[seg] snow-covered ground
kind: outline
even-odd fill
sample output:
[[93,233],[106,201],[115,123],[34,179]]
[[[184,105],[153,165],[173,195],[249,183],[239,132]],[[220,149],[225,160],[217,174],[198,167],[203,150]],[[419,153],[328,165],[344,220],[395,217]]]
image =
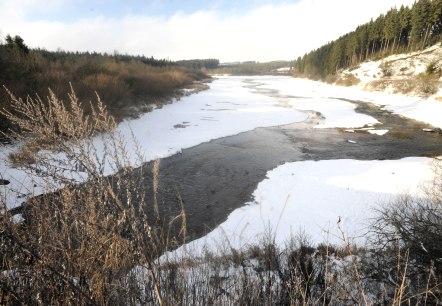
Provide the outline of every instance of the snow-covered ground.
[[[259,127],[265,127],[291,123],[305,120],[307,115],[297,110],[282,108],[275,99],[266,96],[253,93],[243,87],[242,78],[222,78],[210,84],[211,88],[198,94],[184,97],[178,102],[170,104],[146,114],[137,119],[124,122],[117,127],[123,139],[127,141],[127,151],[132,163],[136,165],[139,161],[135,153],[135,145],[131,142],[134,138],[138,141],[144,154],[146,161],[167,157],[177,153],[184,149],[218,138],[233,135]],[[8,154],[14,151],[15,147],[3,147],[0,152],[0,178],[11,181],[11,184],[5,187],[0,187],[5,189],[4,194],[8,194],[7,200],[9,208],[15,206],[25,199],[25,195],[35,195],[41,193],[40,185],[44,183],[37,177],[31,177],[19,169],[13,168],[7,161]],[[99,151],[103,151],[103,145],[101,139],[97,138],[95,144]],[[111,174],[112,169],[106,169],[106,174]]]
[[[344,70],[340,76],[345,77],[351,74],[361,81],[355,86],[360,89],[374,91],[379,90],[390,93],[401,92],[407,92],[407,95],[414,96],[422,95],[418,88],[412,85],[415,84],[419,74],[425,75],[429,65],[434,65],[434,70],[442,70],[442,47],[439,43],[424,50],[410,53],[393,55],[387,57],[381,60],[375,61],[369,61],[361,63],[358,67]],[[439,78],[439,88],[432,94],[430,94],[430,98],[442,101],[442,89],[441,84],[442,78]]]
[[[118,128],[124,137],[130,142],[132,130],[148,160],[170,156],[186,148],[221,137],[232,135],[259,127],[282,125],[305,120],[307,116],[303,110],[319,111],[326,119],[316,128],[342,127],[347,128],[358,128],[367,125],[376,125],[377,121],[373,117],[355,113],[353,104],[336,98],[373,102],[402,115],[428,122],[442,128],[442,102],[382,93],[365,92],[354,88],[338,87],[316,82],[286,77],[219,77],[210,84],[210,89],[184,98],[179,101],[146,114],[137,119],[122,123]],[[398,161],[364,161],[344,160],[288,163],[272,170],[254,193],[255,201],[233,212],[226,222],[204,239],[193,243],[193,247],[200,249],[202,241],[206,241],[213,247],[223,236],[237,246],[254,241],[267,229],[274,230],[278,242],[284,241],[288,234],[304,229],[316,243],[328,238],[325,231],[330,230],[328,240],[337,239],[336,223],[341,218],[340,225],[345,234],[353,237],[363,234],[367,219],[370,215],[372,206],[408,189],[414,192],[414,188],[431,176],[427,158],[409,158]],[[12,168],[8,163],[6,157],[11,148],[1,148],[0,159],[0,178],[11,180],[11,185],[0,187],[0,192],[6,194],[11,190],[20,190],[24,193],[29,189],[38,192],[33,186],[34,182],[21,170]],[[258,89],[277,89],[281,94],[273,96],[262,95]],[[11,206],[22,200],[10,195],[7,202]],[[131,151],[130,143],[126,148]]]
[[439,43],[421,51],[404,54],[400,54],[389,56],[382,60],[366,62],[362,63],[358,68],[351,70],[355,76],[359,78],[362,82],[366,84],[381,77],[383,73],[382,68],[383,67],[389,70],[390,74],[396,78],[403,79],[425,72],[429,64],[436,63],[437,68],[441,66],[440,60],[442,57],[442,49]]
[[[413,96],[408,96],[401,94],[393,94],[382,92],[376,92],[364,91],[357,87],[345,87],[332,85],[320,82],[302,79],[296,79],[288,77],[278,79],[276,78],[262,77],[267,84],[262,87],[277,89],[283,95],[303,96],[309,98],[313,101],[324,98],[340,98],[373,103],[380,106],[394,113],[413,119],[426,122],[436,127],[442,128],[442,122],[440,114],[442,113],[442,102],[429,98],[429,99]],[[295,99],[290,103],[294,104],[295,109],[299,105],[305,105],[305,100],[299,99]],[[333,107],[329,108],[334,111]]]
[[375,212],[375,208],[394,200],[395,196],[405,193],[416,195],[423,193],[420,187],[432,176],[431,166],[427,158],[412,157],[400,160],[376,161],[340,160],[310,161],[287,163],[267,173],[267,178],[259,184],[253,195],[255,200],[232,212],[226,221],[206,236],[191,243],[176,251],[174,255],[181,254],[184,249],[194,256],[203,256],[202,251],[216,252],[220,250],[224,250],[226,246],[238,249],[245,248],[258,242],[274,239],[277,244],[283,246],[290,238],[304,233],[314,245],[322,242],[340,245],[346,242],[366,243],[368,225]]

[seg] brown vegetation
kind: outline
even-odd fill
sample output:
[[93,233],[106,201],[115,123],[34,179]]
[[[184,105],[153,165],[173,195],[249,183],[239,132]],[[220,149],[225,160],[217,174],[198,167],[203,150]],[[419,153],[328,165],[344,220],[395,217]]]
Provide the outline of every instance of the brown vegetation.
[[345,86],[351,86],[356,85],[360,83],[360,79],[357,78],[357,77],[350,73],[345,73],[347,74],[343,74],[340,78],[336,80],[336,84],[338,85]]
[[437,75],[430,75],[422,73],[421,74],[407,78],[402,78],[398,79],[392,78],[381,78],[381,79],[372,81],[366,85],[367,89],[379,91],[385,91],[389,86],[391,89],[394,93],[398,93],[407,94],[414,93],[425,98],[435,94],[438,90],[441,84]]
[[[208,78],[201,70],[195,70],[181,67],[169,61],[135,56],[88,53],[50,52],[42,50],[31,50],[27,48],[22,39],[18,36],[14,38],[7,36],[6,43],[0,45],[0,85],[4,86],[19,97],[34,96],[46,97],[49,87],[58,96],[64,98],[65,93],[70,91],[70,86],[75,88],[78,98],[84,101],[94,101],[97,92],[103,100],[109,112],[119,121],[128,116],[136,115],[141,111],[146,111],[151,104],[161,105],[180,95],[180,89],[191,86],[196,81]],[[0,109],[10,109],[8,92],[0,89]],[[4,130],[10,125],[4,117],[0,117],[0,130]],[[84,104],[86,113],[90,113],[89,104]]]
[[[159,231],[162,227],[152,207],[154,201],[146,201],[146,189],[156,188],[142,183],[143,174],[141,168],[136,171],[132,170],[125,151],[125,144],[120,135],[113,132],[115,124],[99,98],[91,109],[92,117],[86,115],[74,92],[71,92],[69,101],[63,103],[52,93],[46,102],[29,98],[25,101],[11,97],[14,112],[3,112],[5,116],[20,128],[21,134],[17,135],[22,146],[22,152],[33,151],[34,157],[32,163],[22,164],[30,176],[44,178],[42,185],[36,186],[42,188],[43,194],[12,210],[7,210],[3,196],[0,201],[3,214],[0,221],[1,261],[0,304],[12,305],[19,304],[64,305],[118,305],[139,303],[141,289],[129,271],[137,265],[146,266],[152,279],[149,283],[156,290],[155,301],[162,305],[162,293],[159,288],[157,266],[153,266],[154,262],[165,248],[172,245],[166,231]],[[104,152],[98,152],[91,136],[100,137],[103,142]],[[106,166],[118,172],[111,177],[104,176]],[[17,222],[10,217],[19,213],[24,220]],[[180,217],[169,222],[180,222]],[[54,193],[54,189],[62,187]]]

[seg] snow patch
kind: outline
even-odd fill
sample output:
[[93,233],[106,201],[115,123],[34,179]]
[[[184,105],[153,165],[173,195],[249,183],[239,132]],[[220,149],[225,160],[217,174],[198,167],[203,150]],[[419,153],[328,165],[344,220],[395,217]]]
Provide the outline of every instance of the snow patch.
[[[192,250],[196,256],[202,255],[203,250],[216,252],[227,242],[230,247],[239,249],[254,244],[270,232],[281,247],[291,235],[304,231],[315,244],[326,242],[341,244],[343,237],[355,242],[364,243],[367,236],[367,227],[374,214],[373,207],[388,202],[401,193],[421,194],[420,186],[430,178],[432,173],[429,158],[412,157],[399,160],[372,161],[340,160],[308,161],[287,163],[268,172],[265,180],[260,183],[253,194],[254,200],[243,207],[232,212],[224,223],[204,237],[189,243],[186,247]],[[185,250],[181,248],[175,254],[181,254]]]
[[388,132],[390,131],[388,130],[369,130],[367,131],[371,134],[379,135],[380,136],[384,135]]

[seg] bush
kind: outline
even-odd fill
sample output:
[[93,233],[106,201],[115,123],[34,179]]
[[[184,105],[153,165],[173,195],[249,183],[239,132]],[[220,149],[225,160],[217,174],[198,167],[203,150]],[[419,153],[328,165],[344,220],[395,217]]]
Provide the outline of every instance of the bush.
[[332,84],[336,82],[337,80],[337,75],[335,74],[329,74],[325,77],[324,81],[329,84]]
[[347,74],[343,74],[336,82],[337,85],[348,86],[352,86],[356,85],[360,83],[360,79],[350,73],[345,73]]
[[396,80],[392,82],[395,92],[400,93],[406,94],[410,92],[415,89],[416,85],[416,84],[415,80],[410,79],[407,79],[403,80]]
[[[391,203],[382,207],[377,210],[377,215],[371,227],[374,234],[372,244],[378,246],[377,253],[378,259],[376,273],[384,279],[393,277],[400,283],[403,278],[408,284],[404,290],[404,298],[416,298],[419,292],[431,292],[431,296],[440,302],[442,294],[441,282],[442,278],[442,195],[442,160],[435,159],[433,166],[434,172],[434,178],[430,184],[424,188],[425,196],[402,195]],[[392,268],[396,265],[397,269]]]
[[[131,168],[122,137],[113,131],[115,124],[98,97],[90,117],[85,114],[76,94],[72,91],[67,102],[60,101],[51,91],[47,101],[29,98],[25,101],[11,96],[12,111],[2,114],[19,127],[21,134],[17,136],[23,152],[33,152],[33,159],[20,159],[21,165],[29,174],[29,178],[35,177],[35,187],[40,187],[44,194],[32,198],[20,206],[8,211],[2,195],[0,202],[3,213],[0,219],[0,254],[1,259],[0,288],[1,304],[51,305],[55,304],[96,305],[111,305],[134,304],[140,297],[149,293],[152,300],[161,305],[162,297],[158,283],[161,276],[153,263],[169,245],[167,231],[162,231],[160,225],[155,223],[158,218],[155,199],[146,199],[148,187],[156,191],[155,176],[153,186],[146,186],[141,168],[135,171]],[[142,289],[131,271],[138,265],[147,266],[148,276],[144,280]],[[19,213],[24,220],[16,223],[11,217]],[[110,177],[104,176],[107,168],[117,172]],[[96,145],[100,138],[102,146]]]
[[438,76],[434,75],[419,74],[417,77],[417,90],[422,96],[427,97],[432,95],[438,92],[440,84],[439,79],[438,81]]
[[[170,61],[150,59],[143,57],[89,53],[50,52],[42,50],[33,50],[21,51],[22,42],[19,38],[18,45],[11,46],[0,42],[0,85],[4,85],[18,96],[23,97],[37,94],[44,97],[49,86],[57,96],[61,97],[69,91],[69,84],[73,85],[80,99],[86,101],[95,101],[96,91],[100,95],[109,111],[118,122],[132,115],[136,111],[141,112],[145,105],[156,103],[160,106],[167,103],[179,94],[179,89],[187,86],[191,86],[194,82],[209,78],[201,71],[196,71],[180,67]],[[8,94],[0,89],[0,109],[10,109]],[[0,132],[12,127],[8,119],[0,115]],[[89,114],[90,109],[88,104],[83,104],[85,112]]]
[[427,75],[436,74],[436,73],[440,75],[440,68],[438,66],[438,61],[431,61],[427,66],[425,71]]
[[391,68],[389,63],[383,62],[380,66],[382,72],[382,76],[385,77],[391,77],[393,74],[393,72]]

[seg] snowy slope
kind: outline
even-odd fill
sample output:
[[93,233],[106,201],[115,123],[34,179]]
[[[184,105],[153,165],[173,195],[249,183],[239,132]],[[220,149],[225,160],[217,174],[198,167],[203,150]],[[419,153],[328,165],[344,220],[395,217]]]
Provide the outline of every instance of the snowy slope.
[[[355,77],[360,81],[356,86],[361,89],[372,91],[383,91],[389,93],[404,93],[410,96],[423,96],[442,101],[442,90],[440,72],[442,69],[442,47],[439,43],[422,51],[389,56],[381,60],[364,62],[357,67],[344,70],[341,74],[340,78],[345,78],[351,75]],[[422,91],[422,86],[419,82],[424,82],[423,78],[426,82],[430,81],[434,86],[435,93]],[[432,77],[428,77],[426,72],[429,65],[433,65],[436,72]]]

